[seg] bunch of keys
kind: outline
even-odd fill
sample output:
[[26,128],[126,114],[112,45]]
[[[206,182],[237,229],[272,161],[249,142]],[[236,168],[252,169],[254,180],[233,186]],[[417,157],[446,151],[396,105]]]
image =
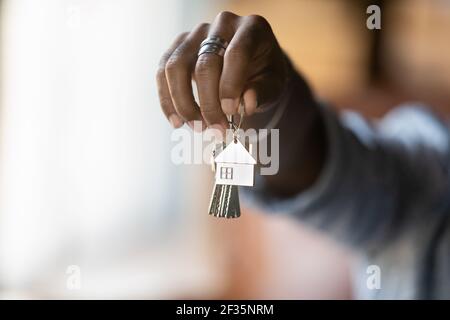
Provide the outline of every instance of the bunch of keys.
[[238,186],[253,186],[254,182],[254,167],[256,161],[251,154],[239,140],[238,133],[242,123],[244,114],[242,105],[241,104],[240,118],[238,126],[234,125],[233,116],[228,118],[233,137],[232,141],[227,146],[224,142],[217,145],[213,152],[212,168],[215,173],[215,183],[209,206],[209,214],[217,217],[232,218],[236,218],[240,216],[240,207],[238,190]]

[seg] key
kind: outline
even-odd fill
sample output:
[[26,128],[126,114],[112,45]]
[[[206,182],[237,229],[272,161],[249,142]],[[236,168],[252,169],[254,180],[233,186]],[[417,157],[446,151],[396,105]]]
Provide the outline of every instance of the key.
[[240,124],[236,128],[231,117],[230,122],[230,127],[233,132],[233,141],[226,146],[225,143],[217,144],[213,151],[213,170],[215,173],[215,183],[209,206],[209,214],[217,217],[232,218],[236,218],[240,216],[240,207],[238,186],[253,186],[254,180],[254,166],[257,162],[246,149],[244,145],[239,140],[237,134],[242,121],[243,114],[241,114]]
[[217,217],[232,218],[236,218],[240,216],[240,207],[238,191],[238,186],[232,185],[222,185],[215,183],[214,188],[210,203],[209,210],[209,214]]

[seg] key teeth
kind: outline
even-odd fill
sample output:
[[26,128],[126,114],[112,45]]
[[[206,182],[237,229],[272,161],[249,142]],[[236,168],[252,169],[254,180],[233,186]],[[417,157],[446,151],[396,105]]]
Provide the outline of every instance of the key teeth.
[[234,185],[221,185],[215,184],[213,192],[211,198],[209,209],[209,214],[219,218],[238,218],[240,215],[239,198],[238,191],[238,187]]
[[219,218],[235,219],[240,217],[240,214],[229,214],[221,215],[220,212],[210,212],[209,215]]
[[218,212],[209,212],[209,215],[219,218],[225,218],[230,219],[239,218],[240,216],[240,214],[226,214]]

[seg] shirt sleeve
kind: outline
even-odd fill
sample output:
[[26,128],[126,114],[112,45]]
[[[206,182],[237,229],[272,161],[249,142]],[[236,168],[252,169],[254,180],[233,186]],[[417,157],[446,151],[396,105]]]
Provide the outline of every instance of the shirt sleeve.
[[370,124],[358,114],[353,112],[344,112],[340,117],[327,107],[322,107],[321,112],[327,133],[328,147],[327,158],[319,178],[311,188],[291,198],[278,198],[267,190],[263,176],[256,176],[254,188],[243,188],[243,197],[248,204],[257,206],[268,212],[289,215],[325,232],[345,244],[353,247],[367,249],[381,246],[392,237],[408,230],[408,226],[423,220],[417,212],[429,214],[426,219],[436,219],[439,211],[432,209],[448,198],[448,170],[449,136],[447,126],[424,107],[417,105],[409,105],[396,108],[377,123]]

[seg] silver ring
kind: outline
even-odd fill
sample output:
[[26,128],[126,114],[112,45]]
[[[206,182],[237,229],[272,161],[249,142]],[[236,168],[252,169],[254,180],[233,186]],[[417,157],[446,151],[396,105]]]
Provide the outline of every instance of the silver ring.
[[216,36],[211,36],[202,41],[198,54],[198,56],[199,56],[205,53],[212,53],[220,56],[224,56],[227,45],[228,47],[228,42]]
[[198,56],[199,56],[205,53],[211,53],[216,54],[222,57],[223,57],[225,53],[225,49],[222,47],[215,44],[207,44],[203,46],[199,49]]
[[203,40],[200,46],[201,47],[207,44],[215,44],[220,46],[226,49],[228,45],[228,42],[217,36],[210,36]]

